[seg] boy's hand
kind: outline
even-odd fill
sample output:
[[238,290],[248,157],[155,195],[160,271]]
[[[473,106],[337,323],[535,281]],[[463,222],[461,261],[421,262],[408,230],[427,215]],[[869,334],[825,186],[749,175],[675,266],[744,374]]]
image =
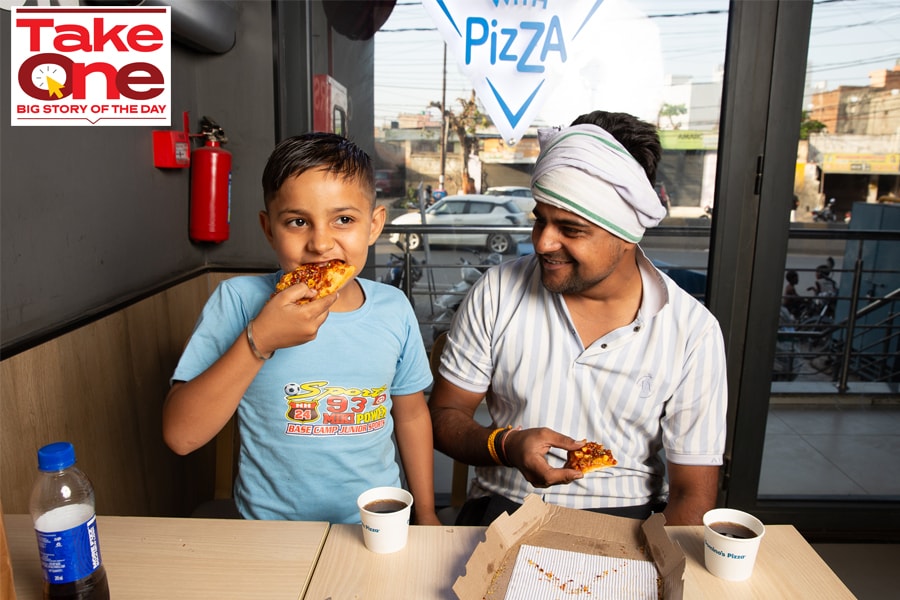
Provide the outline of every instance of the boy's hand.
[[253,320],[253,331],[254,341],[259,351],[266,356],[278,349],[304,344],[316,338],[319,329],[326,319],[332,306],[338,298],[338,292],[301,305],[295,304],[298,300],[316,297],[316,292],[301,283],[290,287],[272,297]]

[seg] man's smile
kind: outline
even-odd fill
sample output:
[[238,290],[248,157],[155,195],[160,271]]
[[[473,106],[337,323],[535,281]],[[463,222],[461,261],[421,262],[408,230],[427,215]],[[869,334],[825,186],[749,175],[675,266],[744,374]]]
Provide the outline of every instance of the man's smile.
[[564,266],[573,264],[572,260],[568,258],[556,258],[549,256],[544,255],[540,255],[541,264],[545,268],[553,270],[566,267]]

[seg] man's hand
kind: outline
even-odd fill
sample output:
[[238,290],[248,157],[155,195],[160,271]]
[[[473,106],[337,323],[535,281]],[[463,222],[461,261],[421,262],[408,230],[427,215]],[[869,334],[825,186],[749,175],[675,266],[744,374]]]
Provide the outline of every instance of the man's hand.
[[[487,427],[475,421],[474,415],[484,395],[461,389],[438,374],[429,401],[434,434],[434,448],[465,464],[480,466],[492,466],[496,464],[486,445],[489,435],[495,426]],[[557,484],[566,484],[583,477],[583,473],[575,469],[552,468],[545,457],[553,447],[567,452],[581,447],[586,441],[578,441],[548,428],[514,429],[502,434],[501,448],[508,462],[520,471],[529,483],[542,489]]]
[[518,468],[529,483],[538,488],[544,488],[558,484],[567,484],[583,477],[583,473],[575,469],[561,468],[552,468],[545,457],[552,447],[567,451],[577,449],[584,445],[584,440],[578,441],[548,428],[533,428],[522,430],[511,430],[503,441],[507,459],[514,467]]

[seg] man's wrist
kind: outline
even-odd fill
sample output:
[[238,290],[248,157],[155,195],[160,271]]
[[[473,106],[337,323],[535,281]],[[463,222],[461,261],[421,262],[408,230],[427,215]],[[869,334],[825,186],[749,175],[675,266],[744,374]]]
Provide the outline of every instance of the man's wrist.
[[498,454],[503,464],[508,467],[512,467],[513,465],[508,456],[507,451],[507,440],[513,431],[518,431],[520,428],[513,429],[509,427],[501,434],[501,437],[499,442],[500,448]]

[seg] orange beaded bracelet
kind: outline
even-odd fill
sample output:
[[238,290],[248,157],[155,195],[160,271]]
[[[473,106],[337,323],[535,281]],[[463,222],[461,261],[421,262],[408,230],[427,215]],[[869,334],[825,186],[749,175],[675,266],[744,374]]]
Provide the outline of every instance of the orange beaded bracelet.
[[495,448],[494,442],[497,436],[500,432],[504,431],[509,428],[497,428],[488,436],[487,443],[487,447],[490,454],[492,458],[497,465],[501,465],[503,464],[499,457]]

